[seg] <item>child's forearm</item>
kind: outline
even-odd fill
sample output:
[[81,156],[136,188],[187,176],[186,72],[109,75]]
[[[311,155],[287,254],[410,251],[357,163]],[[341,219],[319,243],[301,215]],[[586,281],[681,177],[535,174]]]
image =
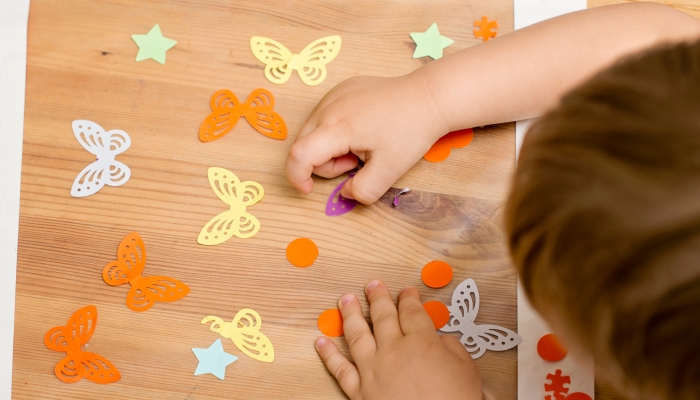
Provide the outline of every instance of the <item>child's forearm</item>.
[[700,38],[700,21],[672,8],[651,3],[637,3],[590,9],[552,19],[459,52],[431,63],[411,74],[410,79],[417,85],[427,85],[435,107],[447,126],[452,130],[535,117],[554,105],[565,92],[623,56],[660,43]]

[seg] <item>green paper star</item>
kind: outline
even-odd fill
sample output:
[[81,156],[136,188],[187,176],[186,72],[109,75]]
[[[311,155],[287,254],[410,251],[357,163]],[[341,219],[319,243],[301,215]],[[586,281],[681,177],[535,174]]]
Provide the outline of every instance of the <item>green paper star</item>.
[[453,40],[443,36],[440,34],[436,23],[433,23],[424,33],[416,32],[409,34],[417,46],[413,55],[413,58],[418,58],[428,56],[432,57],[434,59],[440,59],[443,55],[443,49],[453,44]]
[[136,57],[137,62],[149,59],[149,58],[154,60],[161,64],[165,64],[166,58],[166,51],[173,47],[178,41],[164,37],[158,24],[157,24],[145,35],[132,35],[132,38],[139,47],[139,51]]

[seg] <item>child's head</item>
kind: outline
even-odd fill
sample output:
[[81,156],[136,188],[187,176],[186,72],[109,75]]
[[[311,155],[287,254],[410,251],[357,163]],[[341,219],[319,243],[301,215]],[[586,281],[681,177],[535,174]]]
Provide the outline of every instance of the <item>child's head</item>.
[[522,148],[507,212],[508,242],[522,282],[532,304],[574,344],[594,354],[597,364],[643,399],[694,399],[700,396],[700,42],[658,49],[628,59],[599,74],[564,97],[559,106],[540,119],[529,131]]

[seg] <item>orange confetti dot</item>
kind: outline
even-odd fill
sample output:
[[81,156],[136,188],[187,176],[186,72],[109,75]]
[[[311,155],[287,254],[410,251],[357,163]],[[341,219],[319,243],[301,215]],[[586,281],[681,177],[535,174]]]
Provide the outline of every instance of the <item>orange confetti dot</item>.
[[537,344],[537,351],[541,358],[547,361],[556,362],[563,360],[568,353],[567,349],[562,343],[557,335],[553,334],[548,334],[541,337]]
[[462,148],[470,144],[473,139],[473,129],[467,129],[451,132],[441,138],[436,142],[433,145],[424,156],[426,160],[434,163],[441,162],[447,159],[451,152],[451,148]]
[[319,252],[317,247],[313,241],[307,238],[300,238],[292,241],[286,248],[286,256],[290,263],[296,267],[305,268],[313,264],[318,256]]
[[580,392],[570,393],[566,398],[566,400],[591,400],[591,397],[584,393]]
[[437,301],[428,301],[422,305],[430,317],[434,325],[435,329],[439,329],[443,327],[448,323],[450,315],[448,308],[441,302]]
[[449,284],[453,277],[453,271],[449,264],[443,261],[439,261],[435,260],[428,263],[422,268],[421,278],[426,285],[432,288],[441,288]]
[[343,327],[343,321],[341,313],[338,309],[329,309],[322,312],[317,321],[317,325],[319,330],[325,335],[331,337],[338,337],[344,334]]

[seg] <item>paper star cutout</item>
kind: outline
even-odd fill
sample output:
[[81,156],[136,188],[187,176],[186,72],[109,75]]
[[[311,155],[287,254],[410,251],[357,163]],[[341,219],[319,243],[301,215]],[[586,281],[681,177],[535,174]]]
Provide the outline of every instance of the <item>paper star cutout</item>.
[[224,379],[226,366],[232,363],[239,358],[225,352],[224,352],[221,339],[217,339],[209,348],[191,348],[197,358],[199,363],[193,375],[201,375],[206,373],[210,373],[222,380]]
[[135,41],[139,48],[139,51],[136,57],[137,62],[149,59],[150,58],[162,64],[165,64],[166,58],[166,51],[173,47],[178,41],[164,37],[158,24],[157,24],[145,35],[132,35],[132,39]]
[[436,23],[433,23],[424,33],[416,32],[409,34],[417,46],[413,55],[413,58],[418,58],[428,56],[434,59],[440,59],[443,55],[443,49],[453,44],[453,40],[443,36],[440,34]]

